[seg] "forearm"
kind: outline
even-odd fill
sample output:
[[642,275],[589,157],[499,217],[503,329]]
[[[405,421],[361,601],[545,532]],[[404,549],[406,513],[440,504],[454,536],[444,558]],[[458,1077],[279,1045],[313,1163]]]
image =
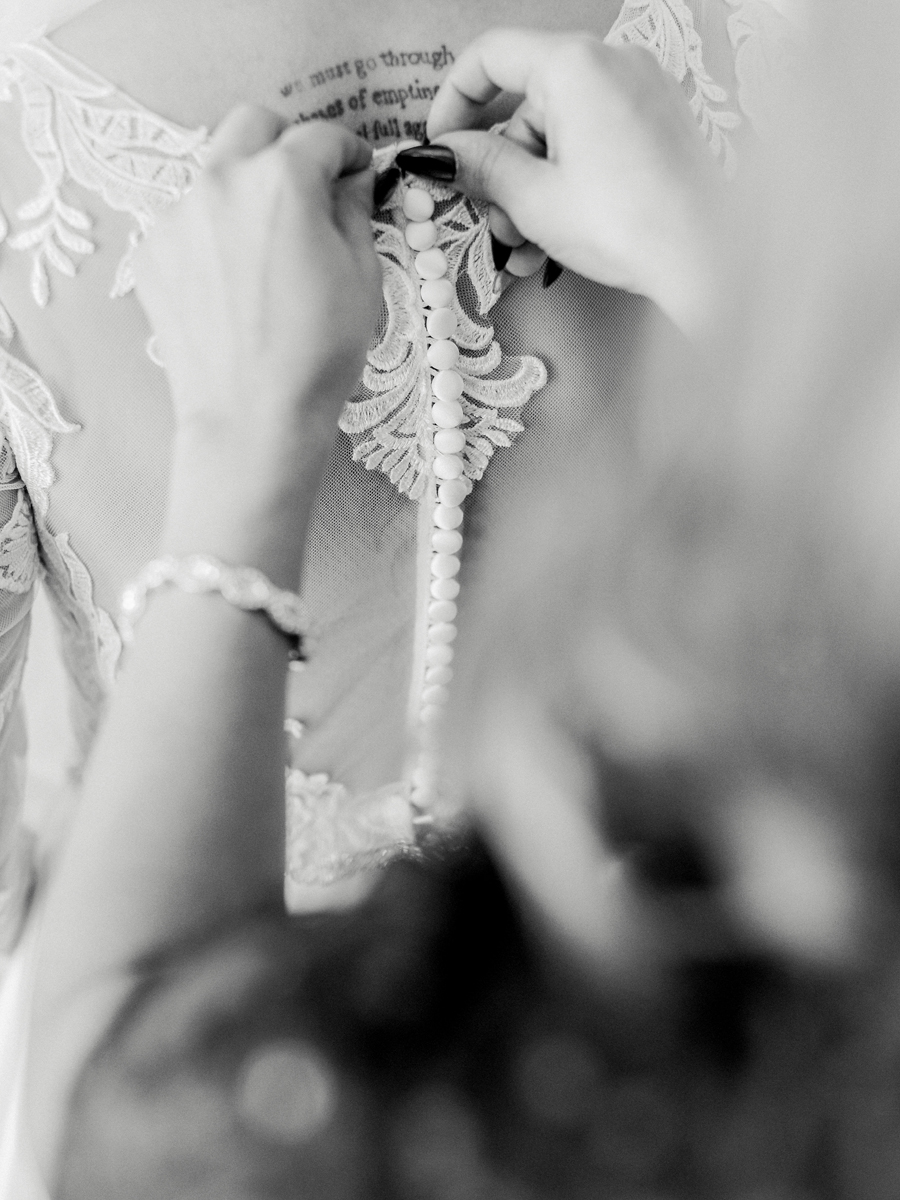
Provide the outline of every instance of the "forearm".
[[115,702],[91,763],[75,828],[60,862],[47,903],[42,978],[44,996],[69,993],[83,981],[126,967],[148,950],[280,893],[283,855],[283,762],[281,740],[286,642],[262,617],[232,608],[220,596],[193,596],[171,591],[152,599],[118,686]]

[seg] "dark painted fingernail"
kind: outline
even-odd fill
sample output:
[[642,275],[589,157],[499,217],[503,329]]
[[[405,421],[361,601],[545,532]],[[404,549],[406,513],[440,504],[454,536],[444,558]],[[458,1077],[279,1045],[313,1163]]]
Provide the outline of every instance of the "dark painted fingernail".
[[543,288],[548,288],[560,277],[564,270],[563,266],[551,258],[548,258],[545,265],[543,276]]
[[492,233],[490,237],[492,255],[496,272],[502,271],[505,267],[512,252],[513,247],[500,242]]
[[413,147],[400,151],[395,158],[396,165],[406,172],[443,182],[451,182],[455,179],[457,170],[455,153],[449,148],[439,145]]
[[402,172],[395,166],[391,166],[376,177],[373,192],[374,205],[376,209],[381,208],[388,200],[400,181]]

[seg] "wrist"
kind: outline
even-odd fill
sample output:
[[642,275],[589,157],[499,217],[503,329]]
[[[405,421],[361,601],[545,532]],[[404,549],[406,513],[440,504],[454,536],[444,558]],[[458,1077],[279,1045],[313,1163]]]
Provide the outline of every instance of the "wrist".
[[211,554],[231,565],[256,567],[282,588],[297,588],[307,530],[325,456],[306,470],[296,468],[291,479],[274,470],[269,477],[238,457],[191,453],[175,458],[166,517],[159,552],[180,557],[195,553]]

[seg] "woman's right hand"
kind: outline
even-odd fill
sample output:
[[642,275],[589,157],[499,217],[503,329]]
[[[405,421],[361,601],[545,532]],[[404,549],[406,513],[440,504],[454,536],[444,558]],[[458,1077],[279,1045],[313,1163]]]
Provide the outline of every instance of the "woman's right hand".
[[[587,34],[557,34],[500,28],[478,38],[460,55],[441,87],[428,119],[428,137],[453,151],[456,162],[455,186],[475,197],[489,200],[507,215],[520,234],[563,265],[594,280],[649,296],[678,324],[690,331],[702,323],[714,289],[715,229],[721,183],[717,169],[681,89],[648,52],[635,47],[611,48]],[[482,109],[503,90],[525,97],[504,136],[472,130]]]
[[174,397],[175,432],[168,527],[162,545],[171,553],[205,551],[267,569],[296,585],[294,560],[301,551],[306,519],[335,433],[339,413],[361,374],[381,299],[381,275],[371,230],[373,176],[370,150],[348,131],[324,124],[290,127],[267,109],[247,107],[234,111],[216,132],[206,172],[182,202],[163,215],[137,255],[137,290],[155,333]]

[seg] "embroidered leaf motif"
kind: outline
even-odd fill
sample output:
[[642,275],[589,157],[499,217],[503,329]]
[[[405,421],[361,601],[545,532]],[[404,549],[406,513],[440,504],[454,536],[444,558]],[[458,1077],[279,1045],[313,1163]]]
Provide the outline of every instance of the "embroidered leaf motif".
[[788,77],[796,67],[799,53],[799,37],[796,27],[767,0],[726,0],[735,11],[728,16],[727,29],[734,52],[735,72],[738,83],[738,103],[760,137],[770,135],[775,129],[778,82]]
[[[371,346],[360,390],[346,406],[339,425],[354,441],[353,457],[369,470],[381,470],[401,492],[416,500],[424,494],[434,459],[431,385],[432,371],[426,358],[427,332],[414,262],[415,254],[405,242],[401,194],[396,193],[375,220],[376,244],[383,266],[383,308],[380,329]],[[418,183],[429,188],[435,200],[440,245],[448,261],[448,277],[455,285],[451,305],[458,321],[454,339],[462,353],[456,369],[462,374],[466,445],[463,455],[465,477],[474,481],[480,479],[496,447],[506,446],[523,427],[517,421],[498,415],[501,408],[521,408],[546,381],[546,368],[536,357],[505,356],[495,340],[493,326],[484,318],[497,299],[485,210],[438,185]]]
[[48,387],[36,373],[4,349],[0,347],[0,422],[7,435],[21,475],[28,487],[38,517],[45,517],[49,502],[48,493],[55,477],[50,462],[53,433],[76,432],[79,427],[64,420]]
[[72,727],[80,753],[80,765],[76,764],[72,772],[73,782],[77,783],[88,751],[95,738],[121,653],[121,641],[114,621],[94,600],[92,579],[86,567],[72,548],[65,533],[53,537],[38,521],[42,560],[45,568],[44,583],[53,600],[56,615],[63,628],[60,643],[72,688]]
[[12,515],[7,523],[0,528],[0,592],[22,595],[30,591],[40,573],[38,542],[29,497],[23,487],[18,494]]
[[187,131],[129,102],[109,84],[49,44],[42,40],[9,48],[0,67],[0,99],[11,100],[16,93],[21,101],[23,142],[43,177],[40,193],[17,209],[16,218],[25,226],[7,241],[12,249],[32,252],[31,293],[41,308],[50,301],[50,269],[70,277],[78,270],[72,255],[84,257],[96,249],[88,234],[92,224],[88,215],[65,200],[62,191],[68,179],[100,195],[110,208],[131,214],[139,227],[117,272],[112,295],[125,295],[133,286],[131,263],[137,238],[148,230],[158,210],[178,199],[192,183],[201,164],[206,141],[206,130]]
[[663,69],[676,78],[685,91],[692,111],[715,156],[721,158],[726,175],[732,176],[736,168],[736,157],[733,145],[726,133],[740,124],[740,117],[735,113],[719,107],[727,102],[727,92],[713,81],[704,66],[701,39],[694,26],[692,14],[684,0],[627,0],[605,41],[611,45],[640,45],[651,51]]

